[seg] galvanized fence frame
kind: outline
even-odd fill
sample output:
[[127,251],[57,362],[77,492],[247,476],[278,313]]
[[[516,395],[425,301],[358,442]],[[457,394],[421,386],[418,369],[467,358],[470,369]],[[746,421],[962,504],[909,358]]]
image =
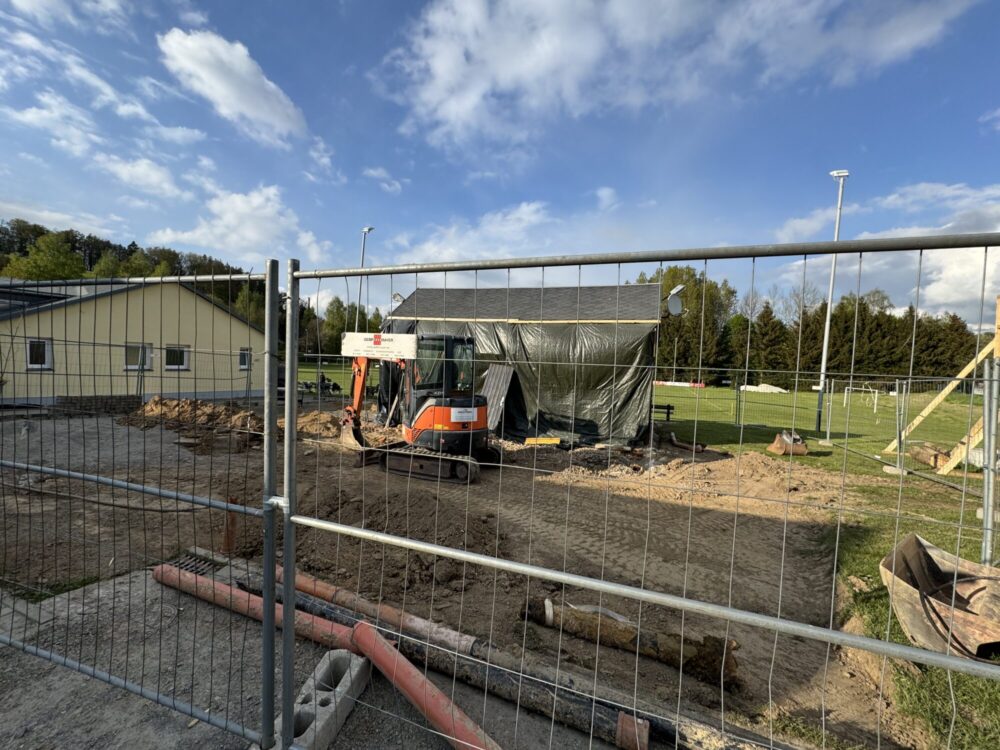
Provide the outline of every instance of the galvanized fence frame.
[[[300,526],[483,567],[670,608],[684,613],[705,615],[723,622],[748,625],[784,635],[798,637],[834,646],[855,648],[883,657],[903,660],[1000,682],[1000,665],[973,661],[958,656],[842,631],[831,627],[819,627],[779,616],[772,616],[641,587],[627,585],[449,547],[304,515],[297,513],[295,473],[296,407],[286,400],[286,428],[284,434],[284,474],[287,479],[283,496],[275,501],[283,510],[284,560],[283,602],[295,601],[295,527]],[[814,257],[906,251],[940,250],[950,248],[988,248],[1000,244],[1000,233],[828,242],[685,249],[678,250],[429,263],[345,269],[299,270],[298,261],[289,261],[286,279],[289,300],[285,346],[286,383],[298,382],[298,304],[300,283],[305,280],[346,279],[401,275],[498,270],[574,267],[651,263],[668,264],[677,262],[785,257]],[[291,629],[291,607],[286,607],[282,662],[289,667],[282,681],[282,713],[287,716],[294,706],[295,688],[292,669],[295,645]],[[282,746],[292,745],[290,722],[286,722]],[[832,382],[824,390],[832,397]]]
[[[265,273],[221,274],[52,281],[18,281],[11,285],[20,288],[87,285],[99,289],[120,287],[145,289],[159,285],[182,285],[265,282],[265,342],[262,357],[264,364],[264,474],[263,501],[260,506],[238,504],[194,493],[181,492],[156,486],[119,479],[85,471],[73,471],[36,462],[0,457],[0,467],[26,473],[74,480],[98,487],[107,487],[202,508],[208,508],[259,520],[263,523],[263,558],[265,562],[264,577],[272,583],[264,591],[264,615],[262,633],[262,680],[260,686],[260,705],[259,729],[231,719],[225,714],[179,699],[158,684],[153,688],[145,681],[137,682],[94,665],[20,639],[13,633],[0,632],[0,644],[34,655],[142,697],[211,726],[227,731],[268,748],[274,745],[274,611],[275,510],[271,500],[276,494],[277,390],[276,366],[279,356],[278,320],[280,313],[280,299],[276,261],[268,261]],[[75,342],[81,346],[87,342]]]

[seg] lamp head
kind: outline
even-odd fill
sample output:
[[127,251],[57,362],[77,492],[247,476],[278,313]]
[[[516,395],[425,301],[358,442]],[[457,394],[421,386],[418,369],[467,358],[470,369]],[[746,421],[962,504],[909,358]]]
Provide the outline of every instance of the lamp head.
[[373,226],[366,226],[361,230],[363,235],[366,235],[371,232],[375,229]]
[[832,178],[837,179],[843,179],[849,176],[849,170],[834,170],[829,173]]

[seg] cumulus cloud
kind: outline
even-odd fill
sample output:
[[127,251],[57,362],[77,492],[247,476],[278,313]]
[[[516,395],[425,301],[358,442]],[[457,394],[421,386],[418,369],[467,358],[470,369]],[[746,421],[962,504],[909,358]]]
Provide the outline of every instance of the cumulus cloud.
[[99,153],[94,155],[93,162],[99,169],[113,176],[124,184],[137,190],[161,198],[189,200],[193,197],[191,193],[178,187],[169,169],[146,158],[126,160],[114,155]]
[[196,246],[218,254],[238,259],[245,264],[259,266],[264,257],[273,257],[275,253],[284,253],[296,248],[307,256],[311,263],[319,263],[329,252],[332,246],[329,242],[320,240],[310,231],[303,228],[295,212],[284,204],[280,190],[276,185],[261,186],[245,193],[231,192],[218,187],[214,182],[202,183],[210,195],[205,204],[206,211],[191,229],[164,228],[153,232],[146,238],[149,243],[162,245],[177,244]]
[[[804,217],[797,217],[786,220],[780,228],[775,231],[776,240],[783,243],[805,241],[816,238],[820,231],[828,227],[832,227],[836,217],[836,206],[817,208]],[[843,206],[842,212],[845,216],[859,213],[865,210],[862,206],[856,203],[852,203]]]
[[426,239],[409,247],[396,258],[403,263],[419,262],[465,260],[477,258],[510,256],[523,254],[526,248],[536,246],[531,232],[555,222],[544,201],[525,202],[496,211],[486,213],[473,223],[462,220],[457,220],[448,225],[434,227]]
[[977,0],[886,0],[876,3],[853,0],[835,2],[788,0],[630,0],[619,2],[556,0],[552,2],[433,0],[408,30],[404,44],[391,52],[373,76],[384,91],[409,109],[403,129],[425,131],[433,144],[464,145],[479,139],[517,143],[529,139],[540,122],[557,115],[579,116],[610,108],[639,109],[685,102],[733,82],[754,86],[781,85],[812,75],[833,85],[842,85],[907,58],[940,40],[951,23]]
[[394,195],[398,195],[402,190],[404,181],[408,182],[408,180],[400,180],[395,178],[383,167],[369,167],[362,170],[362,175],[377,182],[380,188],[385,192]]
[[93,145],[102,142],[102,138],[97,135],[94,122],[89,113],[69,102],[66,98],[47,88],[36,95],[37,106],[18,110],[8,107],[0,107],[0,113],[8,119],[21,125],[46,131],[51,135],[51,145],[77,156],[84,156]]
[[287,148],[289,137],[305,135],[306,129],[304,116],[287,95],[268,78],[243,44],[229,41],[210,31],[185,31],[175,28],[157,37],[163,63],[184,89],[207,100],[219,116],[229,121],[243,134],[264,145]]

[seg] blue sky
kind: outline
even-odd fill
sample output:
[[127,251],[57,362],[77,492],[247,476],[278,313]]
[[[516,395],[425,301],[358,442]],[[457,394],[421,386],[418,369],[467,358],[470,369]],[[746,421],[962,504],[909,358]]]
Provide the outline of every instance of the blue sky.
[[[998,3],[958,0],[854,2],[850,0],[477,1],[256,3],[132,2],[125,0],[0,0],[0,213],[116,238],[210,253],[250,268],[269,256],[301,258],[305,267],[356,265],[360,227],[372,223],[369,263],[820,239],[831,237],[836,187],[827,172],[850,168],[842,236],[1000,230],[1000,53],[994,40],[1000,17]],[[970,318],[969,289],[980,287],[982,250],[925,263],[926,309],[961,308]],[[873,263],[863,286],[884,286],[901,305],[914,290],[908,276]],[[746,288],[746,266],[721,264],[711,270]],[[788,263],[766,266],[780,284],[795,279],[800,267]],[[854,287],[847,262],[840,287]],[[823,263],[807,269],[822,284]],[[988,286],[1000,279],[991,257]]]

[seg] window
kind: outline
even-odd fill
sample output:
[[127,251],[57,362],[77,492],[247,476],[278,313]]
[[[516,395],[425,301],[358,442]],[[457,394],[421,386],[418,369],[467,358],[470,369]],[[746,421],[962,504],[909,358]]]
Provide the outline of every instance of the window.
[[239,351],[239,370],[250,370],[252,362],[252,349],[248,347],[241,347]]
[[125,346],[125,370],[150,370],[152,366],[152,344],[146,343],[127,343]]
[[33,370],[51,370],[53,367],[53,352],[52,341],[49,339],[28,339],[26,344],[27,348],[27,368]]
[[164,370],[190,370],[190,348],[187,346],[173,346],[164,348]]

